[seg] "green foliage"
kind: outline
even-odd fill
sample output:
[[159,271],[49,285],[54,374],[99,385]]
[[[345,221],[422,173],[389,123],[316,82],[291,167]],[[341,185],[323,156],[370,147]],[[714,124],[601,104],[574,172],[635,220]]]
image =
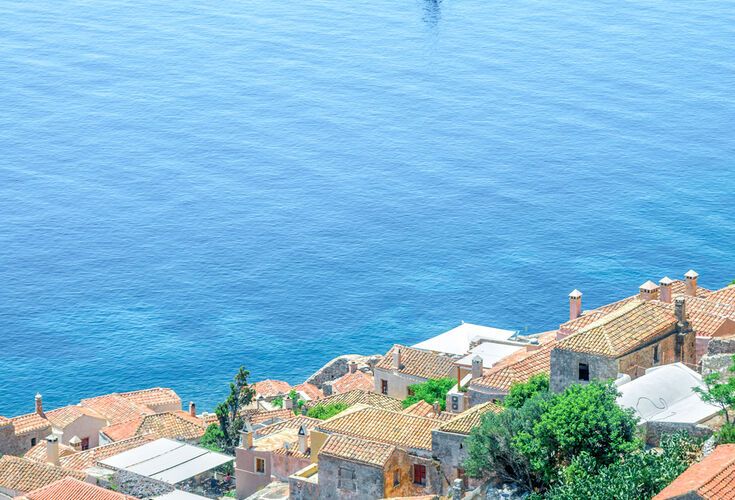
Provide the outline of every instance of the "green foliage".
[[549,390],[549,376],[545,374],[540,374],[532,377],[528,382],[522,383],[513,383],[508,394],[504,400],[504,406],[511,408],[521,408],[525,402],[534,396],[541,393],[547,393]]
[[237,498],[237,495],[236,490],[231,490],[223,495],[224,497],[231,498]]
[[662,490],[691,464],[700,450],[700,443],[689,438],[687,434],[681,433],[662,438],[661,450],[638,450],[610,464],[601,466],[592,456],[585,452],[575,457],[570,465],[563,470],[561,482],[546,493],[545,498],[553,500],[574,500],[582,498],[593,500],[606,500],[610,499],[631,500],[636,499],[647,500]]
[[446,396],[450,389],[456,384],[456,380],[451,378],[443,378],[439,379],[431,379],[423,383],[410,385],[409,390],[413,393],[402,401],[403,408],[406,408],[422,400],[430,404],[438,401],[442,410],[446,408]]
[[230,382],[230,393],[224,401],[216,406],[215,413],[218,417],[220,429],[222,433],[222,439],[219,445],[224,452],[230,454],[234,454],[234,449],[237,445],[239,441],[239,433],[245,424],[240,414],[240,409],[244,406],[250,404],[254,396],[255,392],[253,388],[249,386],[247,380],[249,373],[242,365],[234,378],[234,382]]
[[318,404],[307,411],[307,416],[309,417],[316,418],[321,420],[325,420],[339,413],[348,408],[347,404],[340,402],[337,402],[329,404]]
[[282,396],[278,396],[272,400],[271,403],[274,407],[280,408],[284,408],[283,407],[284,398]]
[[[692,389],[698,393],[703,401],[707,402],[719,407],[726,420],[727,425],[731,423],[729,410],[735,407],[735,376],[729,377],[726,381],[722,382],[722,375],[717,372],[706,375],[703,379],[706,387],[704,389],[697,387]],[[735,375],[735,355],[732,356],[733,363],[727,370]]]
[[305,402],[300,396],[297,390],[291,389],[288,396],[293,402],[293,408],[294,414],[298,415],[301,413],[301,409]]
[[718,444],[722,444],[735,443],[735,425],[731,424],[726,424],[722,426],[719,432],[717,432],[716,436]]
[[204,434],[200,439],[199,445],[214,452],[222,452],[223,450],[221,446],[224,441],[224,434],[218,424],[214,423],[208,426]]
[[546,484],[551,484],[556,477],[559,469],[570,464],[574,458],[583,453],[587,454],[596,464],[607,465],[641,446],[636,434],[636,421],[631,410],[624,410],[618,406],[616,399],[618,394],[616,388],[610,383],[593,382],[586,385],[575,384],[569,387],[562,393],[549,398],[544,405],[539,419],[530,431],[522,431],[514,436],[513,447],[529,459],[532,471],[538,474]]

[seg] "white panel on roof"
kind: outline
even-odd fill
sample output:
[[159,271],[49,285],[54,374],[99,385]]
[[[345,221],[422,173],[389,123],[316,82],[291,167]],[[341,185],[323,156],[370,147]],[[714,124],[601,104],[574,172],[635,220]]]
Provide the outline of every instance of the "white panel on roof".
[[210,470],[223,464],[233,460],[233,457],[229,457],[218,453],[209,452],[190,461],[182,463],[176,466],[163,471],[150,477],[166,482],[170,484],[174,484]]
[[157,456],[154,456],[143,462],[127,467],[127,470],[150,477],[160,472],[171,468],[172,464],[177,465],[192,460],[201,455],[208,453],[208,450],[183,444],[184,445],[166,452]]
[[100,461],[102,463],[116,468],[125,469],[148,460],[153,457],[163,454],[171,450],[182,446],[185,444],[167,439],[159,439],[157,440],[112,456]]

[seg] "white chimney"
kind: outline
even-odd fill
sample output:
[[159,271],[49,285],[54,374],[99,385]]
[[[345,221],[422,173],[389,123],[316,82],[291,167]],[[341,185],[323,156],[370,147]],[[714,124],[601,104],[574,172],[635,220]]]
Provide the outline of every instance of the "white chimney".
[[307,442],[308,435],[308,431],[305,425],[302,424],[299,429],[298,434],[298,440],[299,452],[302,454],[306,454],[308,447],[308,440]]
[[582,309],[582,294],[579,290],[575,289],[569,294],[570,308],[570,315],[569,317],[570,321],[576,319],[581,315]]
[[695,297],[697,292],[697,280],[699,275],[694,270],[690,270],[685,274],[686,284],[686,294],[689,296]]
[[482,377],[483,373],[483,360],[481,356],[477,355],[472,358],[472,374],[471,379],[473,380]]
[[196,405],[193,401],[189,403],[189,415],[193,417],[196,417]]
[[671,303],[672,297],[672,287],[673,281],[667,276],[663,278],[659,281],[660,289],[660,302]]
[[393,353],[392,368],[395,370],[400,370],[401,366],[401,356],[400,347],[396,346]]
[[658,285],[649,280],[642,284],[639,288],[639,299],[646,301],[653,300],[657,300],[659,295],[659,290]]
[[81,439],[76,435],[69,440],[69,444],[76,452],[81,451]]
[[59,458],[59,450],[58,437],[54,434],[47,436],[46,441],[47,441],[46,450],[46,461],[54,465],[60,465]]
[[241,447],[245,449],[251,449],[253,446],[253,429],[251,424],[249,420],[246,420],[243,429],[240,431],[241,435]]

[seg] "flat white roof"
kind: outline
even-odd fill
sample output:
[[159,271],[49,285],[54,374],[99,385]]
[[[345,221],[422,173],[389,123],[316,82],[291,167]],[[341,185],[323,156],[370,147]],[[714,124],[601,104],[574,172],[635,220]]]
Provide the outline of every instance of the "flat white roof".
[[469,351],[471,342],[478,339],[497,340],[507,340],[513,336],[516,332],[510,330],[506,330],[467,323],[462,324],[448,331],[414,345],[414,348],[441,352],[450,354],[461,355],[466,355]]
[[197,500],[208,499],[208,497],[205,497],[191,493],[180,490],[176,490],[159,496],[153,497],[153,500]]
[[234,458],[223,454],[214,452],[195,446],[163,438],[123,452],[100,461],[101,464],[119,469],[123,469],[144,476],[160,480],[170,484],[175,484],[192,477],[234,460]]
[[471,366],[473,358],[478,355],[483,359],[483,368],[490,368],[500,360],[517,351],[526,348],[525,344],[518,344],[506,342],[500,342],[488,341],[482,343],[471,350],[469,354],[458,360],[456,364]]
[[632,408],[642,422],[651,421],[656,421],[697,424],[717,414],[719,410],[716,406],[706,403],[693,391],[693,387],[704,387],[701,376],[681,363],[675,363],[647,369],[645,375],[617,387],[621,394],[618,398],[618,404],[626,408]]

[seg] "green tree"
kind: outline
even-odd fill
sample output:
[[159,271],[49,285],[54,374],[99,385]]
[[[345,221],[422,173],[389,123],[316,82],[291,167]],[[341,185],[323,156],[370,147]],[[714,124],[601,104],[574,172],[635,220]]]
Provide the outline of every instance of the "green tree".
[[305,402],[300,396],[298,392],[294,389],[291,389],[288,396],[293,403],[293,410],[294,414],[299,415],[301,411],[301,409]]
[[409,390],[412,394],[402,401],[403,408],[406,408],[422,400],[432,404],[438,401],[442,410],[446,408],[446,396],[450,389],[456,384],[456,380],[451,378],[443,378],[439,379],[431,379],[423,383],[417,384],[409,385]]
[[541,393],[547,393],[549,390],[549,376],[545,374],[540,374],[532,377],[526,383],[513,383],[508,394],[504,400],[503,405],[510,408],[521,408],[525,402],[534,396]]
[[223,450],[221,446],[224,441],[224,435],[218,423],[212,423],[207,428],[199,443],[203,447],[212,451],[218,452],[222,452]]
[[271,402],[271,403],[274,407],[281,408],[283,407],[283,404],[284,400],[282,396],[276,396]]
[[[719,407],[726,420],[727,425],[732,424],[729,411],[735,406],[735,376],[728,377],[726,381],[722,382],[722,375],[718,372],[714,372],[707,375],[702,379],[706,388],[694,387],[693,390],[698,393],[702,400]],[[732,357],[733,364],[727,369],[730,373],[735,374],[735,354]]]
[[215,413],[219,421],[219,425],[222,435],[220,446],[225,453],[234,454],[234,449],[237,445],[239,441],[239,433],[244,425],[244,421],[240,413],[241,408],[251,403],[255,393],[254,389],[250,387],[247,380],[250,373],[241,366],[234,378],[234,382],[229,383],[230,393],[224,401],[216,406]]
[[624,454],[639,448],[641,444],[637,438],[636,421],[631,410],[623,410],[616,402],[618,393],[612,383],[592,382],[586,385],[576,384],[547,400],[540,417],[530,431],[525,430],[516,434],[513,439],[513,447],[529,459],[533,471],[539,474],[545,483],[550,484],[554,481],[560,468],[570,464],[575,457],[585,453],[598,464],[607,465],[616,461]]
[[306,412],[308,417],[316,418],[321,420],[325,420],[343,411],[349,407],[347,404],[340,402],[334,402],[336,403],[324,404],[318,404],[311,408]]

